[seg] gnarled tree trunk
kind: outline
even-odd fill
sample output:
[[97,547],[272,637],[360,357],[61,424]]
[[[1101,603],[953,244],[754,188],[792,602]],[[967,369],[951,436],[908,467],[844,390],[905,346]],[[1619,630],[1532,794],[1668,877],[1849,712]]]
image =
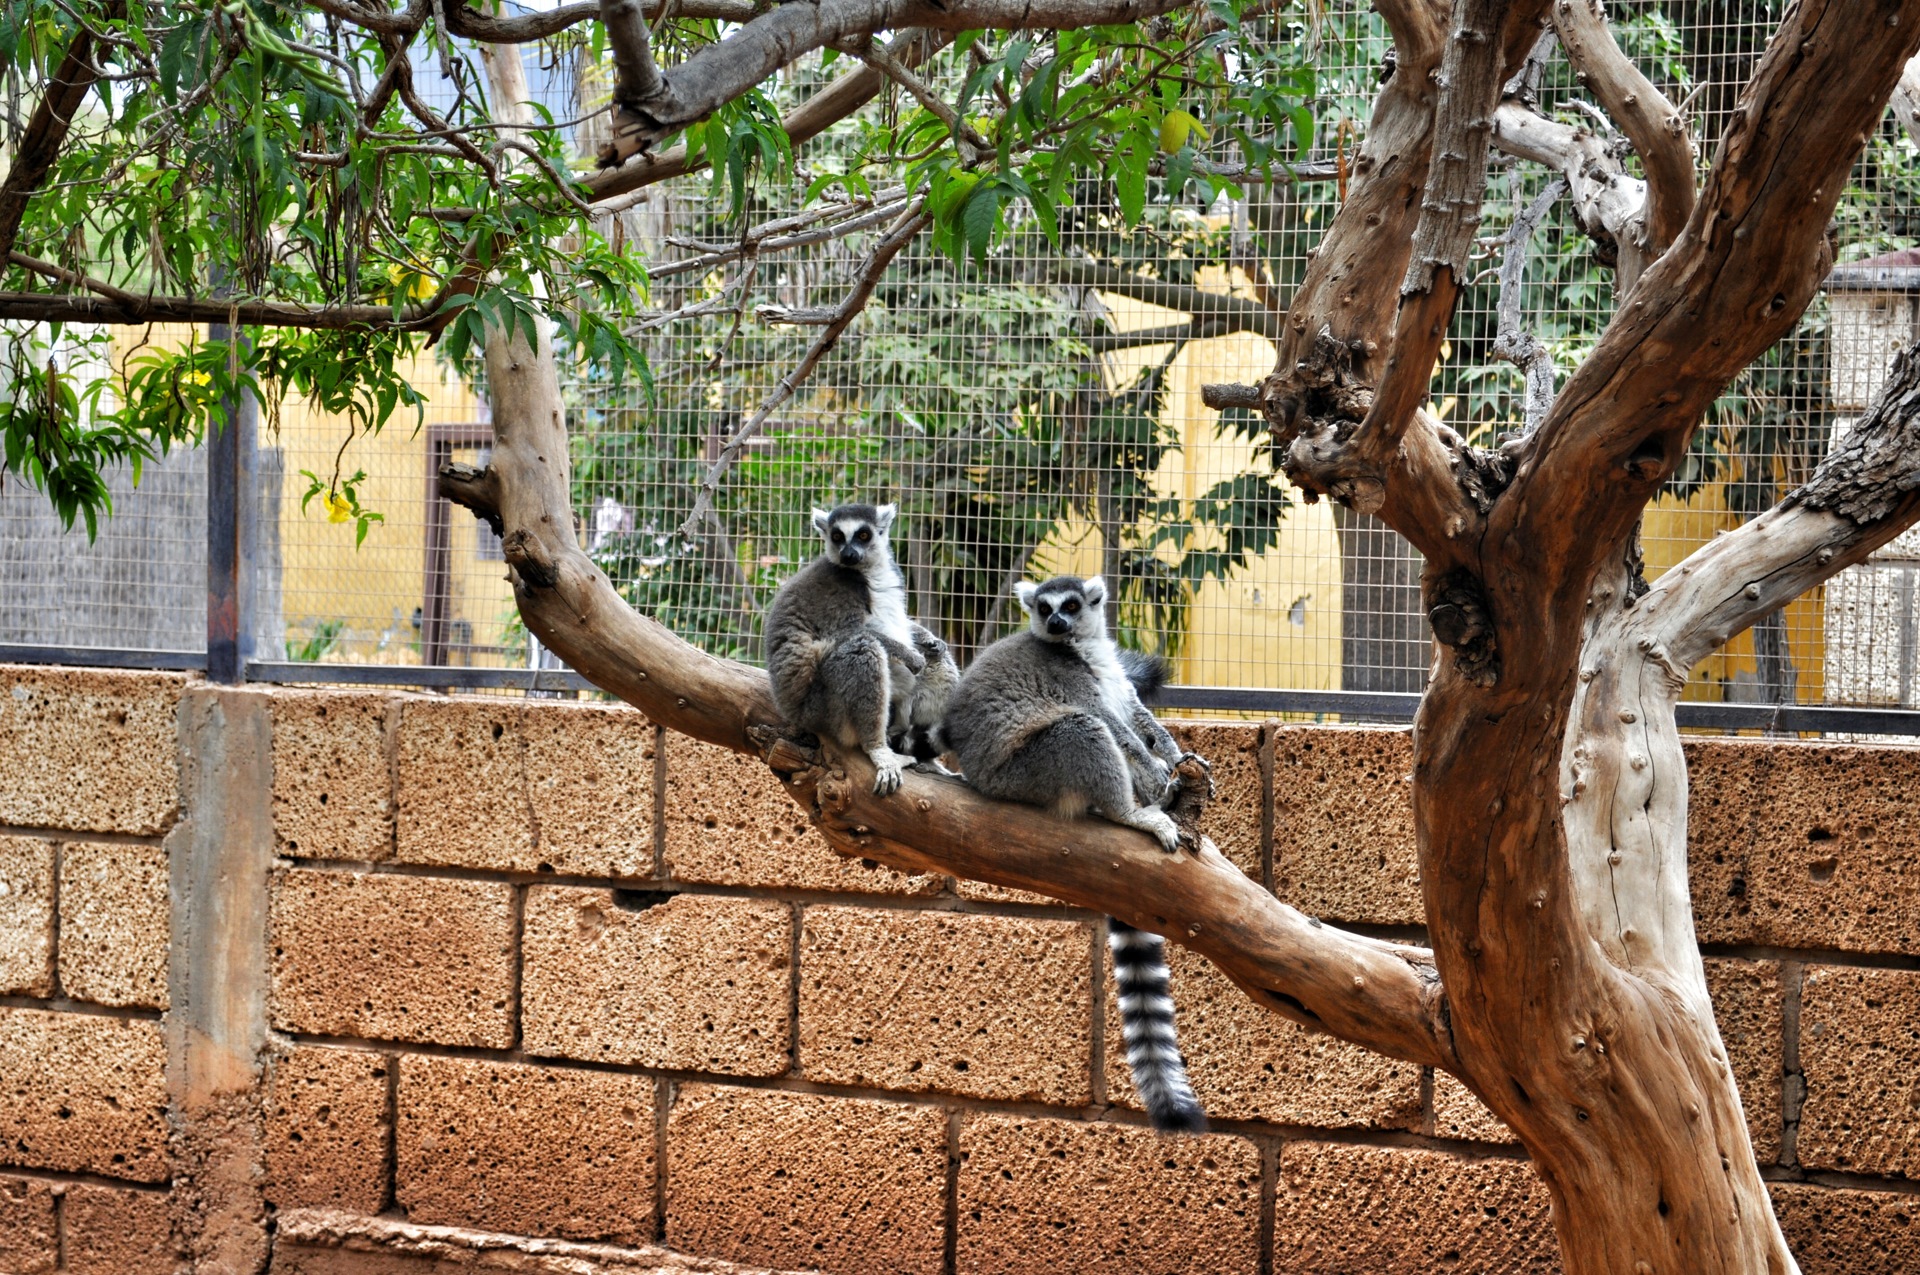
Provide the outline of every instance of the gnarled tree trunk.
[[1697,200],[1671,107],[1622,67],[1596,8],[1565,0],[1550,14],[1597,95],[1639,147],[1647,181],[1634,216],[1609,214],[1633,279],[1612,325],[1534,433],[1493,453],[1474,449],[1419,408],[1467,264],[1504,86],[1550,15],[1542,0],[1381,0],[1400,54],[1355,167],[1355,184],[1287,314],[1278,367],[1262,390],[1279,463],[1302,490],[1381,517],[1424,555],[1424,601],[1440,650],[1416,724],[1414,800],[1432,951],[1347,934],[1286,908],[1204,843],[1194,856],[1165,857],[1135,832],[985,801],[956,780],[909,774],[896,796],[874,797],[864,756],[808,753],[785,740],[761,674],[703,654],[627,607],[573,539],[562,408],[550,350],[495,334],[488,348],[497,441],[488,470],[447,469],[441,489],[497,525],[527,626],[578,670],[672,729],[768,758],[838,849],[891,864],[1043,891],[1187,943],[1277,1013],[1377,1051],[1456,1074],[1518,1133],[1550,1191],[1569,1275],[1754,1275],[1795,1270],[1755,1164],[1695,942],[1686,868],[1686,776],[1673,711],[1689,668],[1729,638],[1920,519],[1920,361],[1901,364],[1883,398],[1806,486],[1745,528],[1712,542],[1647,590],[1636,575],[1635,527],[1715,396],[1799,317],[1827,267],[1825,229],[1851,163],[1920,38],[1920,0],[1805,0],[1790,12],[1749,85]]

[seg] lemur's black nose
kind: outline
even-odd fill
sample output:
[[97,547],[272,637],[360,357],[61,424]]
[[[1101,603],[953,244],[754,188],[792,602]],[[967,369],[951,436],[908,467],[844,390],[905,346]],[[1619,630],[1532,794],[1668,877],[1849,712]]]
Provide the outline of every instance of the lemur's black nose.
[[864,550],[850,544],[840,552],[840,560],[843,565],[853,566],[858,564],[864,559]]
[[1047,631],[1052,634],[1059,635],[1069,632],[1072,624],[1063,616],[1057,613],[1046,621]]

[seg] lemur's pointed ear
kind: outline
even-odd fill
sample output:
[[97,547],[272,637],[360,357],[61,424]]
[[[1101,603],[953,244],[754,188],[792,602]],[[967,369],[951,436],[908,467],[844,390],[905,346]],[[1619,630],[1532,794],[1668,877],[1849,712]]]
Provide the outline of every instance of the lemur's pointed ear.
[[1014,588],[1014,594],[1023,609],[1030,613],[1032,609],[1033,601],[1038,591],[1038,585],[1028,581],[1019,581]]
[[898,513],[896,504],[886,504],[878,507],[876,511],[876,524],[879,531],[886,534]]
[[816,532],[824,535],[827,532],[830,520],[830,511],[816,507],[811,509],[811,523]]
[[1102,577],[1096,576],[1084,580],[1082,586],[1083,592],[1089,605],[1097,607],[1103,605],[1107,595],[1107,590]]

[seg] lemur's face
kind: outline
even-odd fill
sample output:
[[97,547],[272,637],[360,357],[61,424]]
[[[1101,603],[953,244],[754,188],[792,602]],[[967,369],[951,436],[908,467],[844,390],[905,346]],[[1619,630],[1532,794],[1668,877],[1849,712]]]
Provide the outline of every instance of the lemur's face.
[[823,552],[828,560],[841,566],[857,569],[862,568],[871,560],[885,557],[887,553],[887,534],[898,509],[893,505],[846,504],[829,511],[813,509],[811,522],[824,541]]
[[1071,641],[1076,638],[1103,637],[1106,631],[1103,609],[1107,594],[1101,577],[1085,579],[1063,575],[1040,585],[1024,582],[1016,587],[1016,597],[1031,616],[1031,632],[1045,640],[1057,642]]

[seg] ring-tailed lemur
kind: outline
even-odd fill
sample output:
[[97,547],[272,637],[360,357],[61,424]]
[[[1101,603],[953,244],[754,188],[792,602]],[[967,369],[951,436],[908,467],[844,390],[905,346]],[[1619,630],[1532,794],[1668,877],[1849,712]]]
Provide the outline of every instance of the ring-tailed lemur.
[[916,734],[923,738],[939,721],[959,673],[944,641],[906,616],[904,583],[888,549],[888,531],[897,513],[894,505],[845,504],[831,511],[813,510],[811,522],[824,541],[823,554],[783,585],[766,613],[765,642],[768,672],[777,706],[790,725],[866,753],[876,767],[875,791],[884,795],[898,789],[902,768],[916,759],[895,750],[894,742],[910,746]]
[[[937,740],[955,755],[969,784],[987,796],[1038,805],[1070,818],[1090,812],[1152,834],[1168,852],[1177,850],[1179,831],[1162,806],[1174,790],[1173,769],[1185,754],[1141,702],[1139,688],[1158,689],[1160,662],[1120,650],[1108,635],[1103,611],[1107,591],[1101,578],[1060,577],[1038,586],[1023,582],[1015,592],[1032,619],[1029,629],[993,644],[970,665],[949,703]],[[1129,1065],[1152,1124],[1162,1131],[1200,1131],[1206,1119],[1191,1088],[1176,1040],[1162,939],[1112,919],[1109,934]]]

